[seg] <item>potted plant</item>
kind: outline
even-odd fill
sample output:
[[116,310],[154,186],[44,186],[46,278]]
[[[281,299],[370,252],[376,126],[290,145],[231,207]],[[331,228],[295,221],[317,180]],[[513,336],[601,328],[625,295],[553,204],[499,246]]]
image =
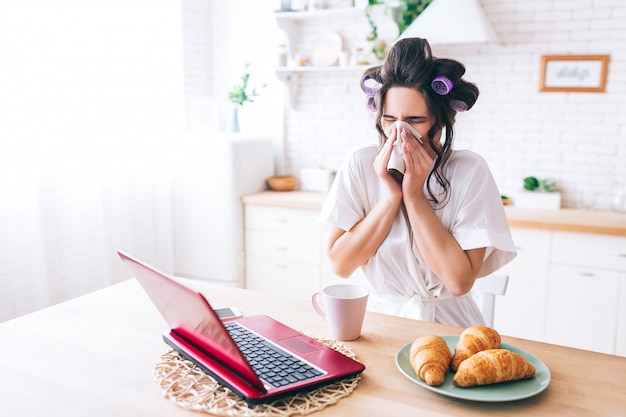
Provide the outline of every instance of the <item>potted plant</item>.
[[[254,97],[260,96],[256,87],[250,89],[249,85],[250,71],[249,73],[250,62],[244,64],[245,71],[241,78],[241,82],[237,84],[230,90],[228,94],[230,101],[234,104],[231,122],[231,131],[238,132],[239,130],[238,110],[247,102],[254,103]],[[259,88],[263,88],[267,85],[263,82]]]
[[515,196],[515,206],[523,208],[529,208],[555,210],[561,209],[561,193],[557,191],[556,181],[552,179],[544,179],[540,180],[533,176],[523,178],[523,189]]
[[432,1],[433,0],[402,0],[395,10],[393,10],[393,17],[398,26],[400,36]]
[[371,31],[366,38],[370,45],[370,51],[376,61],[381,61],[385,58],[388,51],[386,41],[380,38],[378,31],[378,27],[372,15],[372,7],[378,5],[385,5],[386,9],[385,14],[387,14],[387,9],[390,10],[392,19],[398,27],[398,38],[433,0],[404,0],[393,2],[393,5],[386,6],[385,0],[369,0],[365,12]]

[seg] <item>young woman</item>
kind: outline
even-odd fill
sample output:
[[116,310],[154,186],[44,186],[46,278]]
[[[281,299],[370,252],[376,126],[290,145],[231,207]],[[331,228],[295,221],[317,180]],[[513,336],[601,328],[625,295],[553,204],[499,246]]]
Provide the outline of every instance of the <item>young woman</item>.
[[[368,106],[377,112],[376,127],[380,137],[380,146],[360,147],[350,154],[339,171],[320,214],[320,220],[330,224],[328,253],[334,272],[341,277],[348,277],[360,267],[370,290],[368,310],[463,327],[483,323],[482,315],[469,293],[476,279],[495,271],[515,257],[515,251],[497,186],[484,159],[473,152],[452,150],[456,112],[470,110],[478,96],[478,87],[463,80],[464,66],[455,60],[433,58],[428,41],[418,38],[397,40],[382,65],[368,69],[363,75],[361,86],[369,97]],[[400,140],[405,175],[396,177],[387,168],[394,146]],[[402,128],[398,139],[396,121],[407,122],[410,127]]]

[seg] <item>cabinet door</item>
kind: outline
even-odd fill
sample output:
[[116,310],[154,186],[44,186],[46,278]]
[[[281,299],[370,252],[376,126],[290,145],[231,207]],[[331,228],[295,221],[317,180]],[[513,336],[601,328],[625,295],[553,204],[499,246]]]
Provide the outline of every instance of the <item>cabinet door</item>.
[[298,235],[252,230],[247,230],[245,235],[246,245],[246,256],[272,259],[283,262],[293,262],[306,263],[318,265],[320,262],[319,236]]
[[315,236],[319,236],[319,224],[315,223],[318,212],[313,210],[295,209],[280,207],[247,205],[245,208],[245,228],[248,230],[262,230],[281,233]]
[[551,232],[544,230],[517,228],[510,229],[517,249],[517,257],[510,263],[497,272],[507,274],[509,279],[505,295],[496,297],[494,315],[494,326],[501,334],[540,341],[544,340],[547,282],[549,265]]
[[626,273],[621,273],[620,276],[621,289],[620,293],[619,310],[617,319],[618,319],[617,335],[616,346],[616,354],[622,356],[626,357]]
[[552,262],[559,264],[594,267],[611,270],[626,272],[626,238],[619,236],[612,236],[592,234],[555,231],[553,239]]
[[546,317],[546,342],[611,354],[615,353],[619,303],[621,287],[620,282],[620,274],[614,271],[559,265],[552,265],[551,269],[548,299],[548,313]]
[[275,260],[256,258],[246,258],[246,288],[269,293],[290,296],[308,300],[319,288],[320,269],[318,265],[273,261]]

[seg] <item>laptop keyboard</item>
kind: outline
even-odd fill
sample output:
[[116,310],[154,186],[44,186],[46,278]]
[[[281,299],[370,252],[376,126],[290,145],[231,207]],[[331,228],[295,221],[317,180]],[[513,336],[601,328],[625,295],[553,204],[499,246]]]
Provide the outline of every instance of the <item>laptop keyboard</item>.
[[259,377],[270,384],[275,387],[279,387],[313,378],[323,373],[289,353],[281,349],[259,336],[238,324],[234,322],[227,322],[225,326],[245,357]]

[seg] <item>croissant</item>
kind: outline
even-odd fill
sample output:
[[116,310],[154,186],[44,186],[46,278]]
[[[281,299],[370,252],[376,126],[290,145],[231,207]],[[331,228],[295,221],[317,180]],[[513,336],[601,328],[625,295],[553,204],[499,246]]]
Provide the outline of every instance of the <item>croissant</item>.
[[454,353],[452,358],[451,367],[453,371],[457,370],[461,362],[476,353],[483,350],[500,348],[501,338],[498,332],[494,329],[484,326],[477,325],[466,328],[461,334],[459,340],[456,345]]
[[517,353],[504,349],[489,349],[477,353],[461,363],[456,373],[453,378],[453,382],[456,386],[463,387],[469,387],[479,385],[484,385],[503,382],[530,378],[534,376],[536,372],[534,366],[527,362],[523,356]]
[[443,383],[450,364],[451,356],[450,350],[446,342],[440,336],[434,335],[428,335],[417,338],[412,344],[410,351],[410,362],[413,369],[419,377],[421,379],[431,386],[437,386]]

